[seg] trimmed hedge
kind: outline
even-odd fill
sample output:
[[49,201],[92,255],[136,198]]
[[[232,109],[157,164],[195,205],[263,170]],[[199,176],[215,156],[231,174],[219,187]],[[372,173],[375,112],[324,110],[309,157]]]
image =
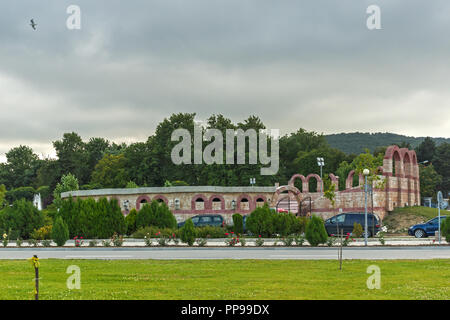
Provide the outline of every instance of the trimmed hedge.
[[256,208],[248,217],[246,221],[246,227],[252,234],[259,235],[266,237],[270,237],[275,234],[282,236],[287,236],[293,234],[300,234],[304,232],[307,220],[307,218],[297,217],[291,213],[278,213],[274,210],[269,208],[267,204],[262,207]]
[[126,228],[125,219],[118,204],[117,200],[113,199],[109,201],[105,198],[101,198],[97,203],[93,198],[83,199],[78,199],[75,201],[71,198],[63,201],[58,215],[67,223],[69,230],[70,237],[81,236],[85,238],[110,238],[114,233],[121,234],[125,234]]

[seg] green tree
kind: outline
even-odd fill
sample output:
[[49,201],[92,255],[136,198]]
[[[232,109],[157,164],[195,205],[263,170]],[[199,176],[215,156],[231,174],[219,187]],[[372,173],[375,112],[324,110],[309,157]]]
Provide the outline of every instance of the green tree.
[[69,173],[69,174],[64,175],[61,177],[61,181],[57,185],[53,193],[54,199],[54,204],[59,208],[61,205],[61,193],[79,190],[79,187],[78,180],[73,174]]
[[307,239],[311,246],[318,246],[318,245],[326,242],[328,238],[328,235],[325,228],[323,220],[319,217],[315,216],[312,216],[309,222],[307,223],[305,233],[305,238]]
[[5,185],[1,184],[3,185],[0,185],[0,211],[2,207],[3,208],[5,204],[5,200],[6,192],[7,191]]
[[152,220],[153,210],[153,209],[150,204],[146,203],[145,203],[138,212],[136,216],[136,228],[138,229],[150,226]]
[[442,176],[437,173],[432,164],[426,166],[422,165],[419,166],[420,182],[420,191],[422,197],[433,197],[433,199],[436,199],[438,186],[440,186],[442,182]]
[[241,214],[237,213],[235,215],[234,213],[232,217],[233,221],[233,229],[236,234],[243,234],[243,218]]
[[33,151],[30,147],[26,146],[20,146],[10,150],[6,154],[7,161],[4,165],[1,179],[6,185],[7,189],[15,188],[32,185],[36,177],[38,168],[39,160],[37,155]]
[[191,219],[188,219],[180,231],[180,237],[182,242],[189,244],[187,245],[192,246],[194,243],[196,237],[196,233],[194,225]]
[[422,162],[427,160],[431,162],[434,157],[436,149],[436,144],[431,137],[426,137],[423,141],[416,149],[416,154],[419,162]]
[[433,164],[435,169],[438,174],[442,176],[442,180],[439,186],[443,192],[445,196],[450,190],[450,143],[443,143],[437,147],[435,151],[435,155],[433,159]]
[[275,229],[274,218],[274,212],[269,208],[267,202],[263,207],[259,207],[254,210],[248,217],[246,221],[246,226],[249,231],[256,235],[261,235],[266,237],[270,237],[274,233]]
[[61,217],[58,217],[53,225],[52,230],[52,238],[57,245],[58,246],[64,246],[64,245],[69,238],[69,230],[67,225],[63,220]]
[[92,178],[91,183],[101,185],[105,188],[124,188],[127,184],[126,169],[125,171],[126,160],[124,154],[115,155],[105,154],[95,167],[95,169],[92,173]]
[[130,212],[125,218],[125,220],[127,228],[127,235],[131,235],[132,234],[137,230],[136,223],[137,214],[137,210],[133,208]]
[[43,213],[36,208],[31,202],[22,199],[14,202],[12,207],[8,207],[3,211],[1,219],[1,225],[3,228],[3,230],[12,230],[15,236],[23,238],[28,239],[33,231],[40,228],[44,225],[44,217]]
[[78,134],[74,132],[70,133],[65,133],[62,140],[54,141],[53,145],[56,151],[60,168],[62,174],[72,173],[80,182],[80,184],[86,184],[89,180],[91,173],[89,169],[89,153],[87,152],[86,145]]

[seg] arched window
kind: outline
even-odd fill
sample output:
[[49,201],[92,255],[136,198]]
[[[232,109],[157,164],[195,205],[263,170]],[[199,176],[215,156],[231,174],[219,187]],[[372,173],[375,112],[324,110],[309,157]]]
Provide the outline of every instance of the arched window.
[[197,198],[195,201],[195,210],[204,210],[205,208],[205,202],[203,198]]
[[256,200],[256,207],[260,207],[264,206],[265,201],[262,197],[258,197]]
[[214,199],[213,197],[212,204],[212,209],[215,210],[221,210],[222,208],[222,200],[220,198],[216,197]]

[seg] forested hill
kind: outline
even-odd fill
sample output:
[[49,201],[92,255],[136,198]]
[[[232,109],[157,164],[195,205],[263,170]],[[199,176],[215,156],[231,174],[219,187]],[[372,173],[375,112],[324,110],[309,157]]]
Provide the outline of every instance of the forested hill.
[[[354,133],[345,133],[326,135],[326,138],[331,147],[336,148],[348,154],[352,153],[357,154],[362,153],[367,147],[372,153],[377,147],[381,147],[396,144],[409,143],[412,148],[416,148],[426,137],[413,137],[390,133],[366,133],[356,132]],[[450,138],[432,138],[436,143],[438,145],[445,142],[450,143]]]

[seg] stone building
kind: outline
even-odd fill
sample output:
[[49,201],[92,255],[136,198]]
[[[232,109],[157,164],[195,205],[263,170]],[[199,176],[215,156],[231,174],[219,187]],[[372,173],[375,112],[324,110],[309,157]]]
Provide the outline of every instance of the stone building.
[[[364,212],[365,206],[364,178],[360,175],[358,185],[353,184],[354,170],[346,178],[346,190],[338,190],[339,181],[340,177],[330,174],[331,179],[335,185],[335,203],[334,208],[329,200],[324,197],[322,179],[316,173],[305,176],[297,174],[292,177],[287,185],[266,187],[229,187],[207,186],[154,187],[130,189],[107,189],[64,192],[61,198],[86,198],[90,197],[97,199],[104,197],[111,199],[117,199],[125,216],[134,208],[139,210],[143,204],[156,200],[165,202],[180,222],[194,215],[212,213],[222,214],[229,224],[233,213],[249,214],[257,207],[267,202],[270,207],[280,210],[286,210],[301,215],[317,214],[325,218],[343,212]],[[415,151],[391,145],[386,151],[382,166],[378,168],[380,180],[384,182],[382,188],[372,187],[373,191],[368,194],[368,210],[383,218],[387,211],[391,211],[396,207],[420,205],[419,168]],[[312,178],[317,181],[317,191],[309,192],[309,184]]]

